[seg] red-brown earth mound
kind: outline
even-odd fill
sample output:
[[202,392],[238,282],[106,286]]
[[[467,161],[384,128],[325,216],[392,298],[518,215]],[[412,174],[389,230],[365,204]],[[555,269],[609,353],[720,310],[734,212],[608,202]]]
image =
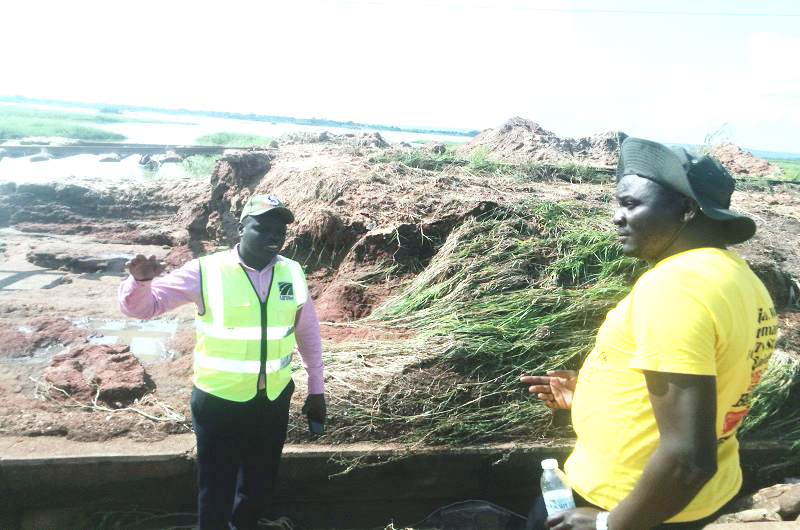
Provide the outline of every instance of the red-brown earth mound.
[[[68,408],[45,397],[41,386],[66,363],[73,367],[69,378],[48,383],[66,389],[81,402],[98,389],[98,380],[80,389],[71,382],[88,365],[71,357],[94,331],[71,323],[81,321],[125,320],[117,308],[116,289],[124,275],[117,265],[136,253],[155,254],[171,268],[235,242],[238,213],[250,195],[268,192],[277,194],[295,213],[284,254],[304,263],[320,318],[326,351],[331,352],[326,387],[330,402],[331,432],[350,425],[348,402],[369,400],[375,389],[391,390],[386,379],[421,385],[413,376],[425,353],[406,359],[382,354],[394,344],[414,338],[414,333],[357,322],[424,269],[453,230],[468,219],[518,204],[524,199],[552,200],[612,212],[613,184],[581,184],[549,179],[534,181],[483,175],[454,164],[436,170],[418,169],[384,156],[399,151],[377,135],[324,135],[281,136],[269,149],[233,149],[223,155],[210,179],[143,182],[74,181],[45,184],[0,184],[0,273],[0,437],[51,434],[82,440],[110,440],[122,436],[138,440],[159,439],[187,431],[193,334],[189,326],[167,341],[165,359],[130,367],[148,390],[142,399],[140,386],[124,400],[101,398],[106,409]],[[800,328],[800,321],[791,309],[798,301],[800,210],[800,194],[788,183],[769,190],[743,190],[734,195],[733,208],[751,215],[758,224],[757,236],[738,248],[765,280],[783,310],[781,322],[789,335]],[[530,121],[514,118],[499,128],[485,131],[462,149],[487,148],[487,159],[547,162],[570,160],[605,167],[613,166],[622,133],[611,133],[579,140],[562,140]],[[185,306],[165,316],[185,324],[193,318],[193,307]],[[295,421],[289,435],[292,442],[309,440],[301,421]],[[295,417],[304,394],[305,379],[298,372]],[[117,407],[136,395],[139,405]],[[443,382],[461,376],[445,372]],[[342,354],[355,349],[360,353],[348,357]],[[430,157],[441,155],[430,148]]]

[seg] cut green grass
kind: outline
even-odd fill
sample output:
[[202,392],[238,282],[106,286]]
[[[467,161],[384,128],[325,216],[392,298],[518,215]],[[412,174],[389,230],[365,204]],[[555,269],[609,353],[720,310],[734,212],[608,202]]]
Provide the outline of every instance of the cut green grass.
[[423,151],[419,149],[409,149],[402,151],[390,151],[382,150],[369,158],[371,163],[400,163],[408,167],[436,171],[441,171],[450,166],[462,166],[467,164],[467,161],[463,160],[456,156],[450,151],[437,155]]
[[273,140],[273,137],[262,136],[252,134],[228,132],[216,132],[211,134],[200,137],[195,140],[197,145],[213,145],[235,147],[243,147],[266,146]]
[[[375,310],[366,321],[377,321],[388,328],[413,329],[418,335],[406,345],[409,357],[422,357],[394,376],[381,393],[403,398],[390,407],[381,396],[349,402],[347,432],[390,433],[389,440],[417,444],[460,446],[470,444],[549,439],[573,435],[567,426],[559,424],[541,402],[528,396],[518,379],[519,375],[543,373],[550,369],[578,369],[594,345],[597,331],[607,313],[623,298],[647,267],[644,263],[624,256],[612,233],[605,210],[587,208],[575,203],[528,200],[500,213],[464,220],[442,243],[428,265],[397,296]],[[742,430],[742,439],[782,439],[800,446],[800,411],[795,405],[800,394],[800,361],[792,354],[777,350],[755,398],[753,408]],[[425,384],[421,386],[419,373],[426,374]]]
[[436,171],[442,171],[451,166],[464,166],[467,171],[474,174],[487,176],[510,177],[523,182],[546,180],[556,178],[577,182],[607,183],[613,180],[614,172],[606,169],[594,168],[581,163],[565,162],[554,165],[548,165],[532,161],[517,163],[487,159],[488,151],[483,146],[472,150],[468,159],[463,158],[450,149],[438,155],[419,149],[410,149],[399,151],[381,151],[369,157],[371,163],[400,163],[408,167]]
[[623,256],[608,227],[606,212],[581,209],[576,204],[532,200],[518,206],[515,213],[467,220],[452,232],[425,270],[416,277],[401,294],[374,312],[370,319],[380,319],[385,325],[413,329],[426,339],[430,359],[424,369],[460,374],[461,384],[423,395],[404,394],[414,415],[405,414],[404,419],[415,426],[400,437],[409,442],[456,445],[561,436],[567,431],[552,424],[551,415],[541,403],[526,396],[517,378],[524,373],[540,373],[553,368],[578,368],[594,342],[596,332],[605,315],[629,290],[634,279],[645,269],[641,263]]
[[793,455],[789,461],[785,461],[775,467],[779,468],[800,461],[800,409],[796,406],[800,399],[800,358],[795,354],[781,349],[781,340],[771,359],[760,384],[756,388],[753,394],[753,406],[743,422],[739,437],[748,440],[781,440],[792,444]]

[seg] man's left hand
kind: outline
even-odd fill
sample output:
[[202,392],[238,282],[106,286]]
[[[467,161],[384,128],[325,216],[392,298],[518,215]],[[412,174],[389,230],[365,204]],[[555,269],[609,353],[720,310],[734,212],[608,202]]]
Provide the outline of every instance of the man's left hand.
[[551,530],[595,530],[596,526],[596,519],[601,510],[591,508],[573,508],[575,509],[566,510],[559,512],[547,519],[546,523],[546,527]]
[[308,419],[324,424],[326,421],[326,404],[324,394],[309,394],[306,399],[305,403],[302,408],[302,412],[306,415]]

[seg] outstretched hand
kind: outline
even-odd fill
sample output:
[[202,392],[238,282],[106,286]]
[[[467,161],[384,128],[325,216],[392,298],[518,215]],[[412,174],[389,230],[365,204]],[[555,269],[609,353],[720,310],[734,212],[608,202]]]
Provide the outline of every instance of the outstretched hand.
[[578,371],[547,371],[545,376],[524,376],[520,377],[520,381],[531,385],[528,390],[542,400],[547,407],[553,409],[570,409],[572,405],[572,401],[577,382]]
[[142,254],[138,254],[126,263],[126,267],[133,278],[138,281],[148,281],[153,279],[164,272],[166,264],[158,261],[154,254],[147,258]]

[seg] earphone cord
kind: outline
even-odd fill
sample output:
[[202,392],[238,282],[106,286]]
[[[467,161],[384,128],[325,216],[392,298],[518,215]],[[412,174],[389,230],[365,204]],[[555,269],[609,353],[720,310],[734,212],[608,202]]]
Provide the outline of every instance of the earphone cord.
[[661,257],[667,250],[675,241],[682,231],[687,225],[689,223],[682,222],[681,226],[678,229],[672,237],[659,253],[654,261],[656,264],[661,260]]

